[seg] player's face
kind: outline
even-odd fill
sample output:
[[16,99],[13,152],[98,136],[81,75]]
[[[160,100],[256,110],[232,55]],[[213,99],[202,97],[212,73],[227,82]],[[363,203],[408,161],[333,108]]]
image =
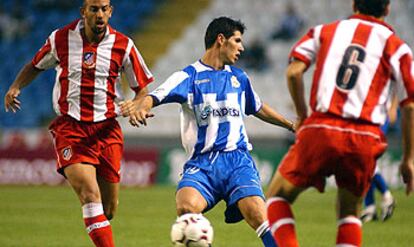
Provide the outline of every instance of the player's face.
[[242,41],[242,35],[240,31],[235,31],[233,35],[227,39],[226,38],[223,46],[224,52],[223,51],[224,56],[224,60],[223,58],[225,64],[234,64],[239,58],[244,49]]
[[112,13],[112,7],[110,4],[110,0],[86,0],[84,5],[81,9],[81,13],[84,19],[85,24],[85,28],[89,28],[95,35],[99,35],[105,33],[107,25]]

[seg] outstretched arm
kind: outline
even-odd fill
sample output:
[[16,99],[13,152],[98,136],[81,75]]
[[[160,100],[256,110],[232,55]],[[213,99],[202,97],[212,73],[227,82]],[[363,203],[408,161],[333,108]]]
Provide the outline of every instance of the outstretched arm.
[[296,128],[295,123],[285,118],[274,110],[268,105],[265,103],[263,103],[262,107],[255,115],[255,116],[264,121],[268,123],[280,126],[285,128],[293,132],[295,132]]
[[402,162],[400,166],[400,170],[403,181],[406,185],[406,194],[409,195],[414,189],[414,103],[410,103],[402,108],[402,121],[403,153],[403,157]]
[[17,76],[15,80],[9,88],[9,89],[5,96],[4,100],[4,104],[6,112],[10,110],[14,112],[14,113],[21,108],[21,102],[17,99],[20,94],[21,89],[30,84],[42,71],[34,67],[32,63],[30,62],[25,65],[20,71]]
[[297,60],[293,60],[289,65],[286,72],[287,81],[290,94],[295,106],[296,112],[298,119],[297,127],[300,127],[301,123],[308,117],[307,107],[304,90],[303,76],[307,68],[306,64],[304,62]]
[[125,117],[133,117],[136,113],[137,108],[139,104],[145,97],[148,93],[148,91],[147,87],[144,87],[144,88],[136,90],[135,93],[135,97],[132,99],[120,102],[119,104],[122,116]]

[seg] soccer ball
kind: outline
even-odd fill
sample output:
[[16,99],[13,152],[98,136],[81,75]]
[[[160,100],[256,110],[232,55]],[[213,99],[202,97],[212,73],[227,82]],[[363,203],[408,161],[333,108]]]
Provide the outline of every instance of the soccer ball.
[[210,223],[207,218],[206,218],[201,214],[188,213],[190,214],[185,214],[177,218],[176,222],[172,225],[171,234],[171,238],[172,242],[175,247],[211,247],[212,242],[213,238],[213,229]]

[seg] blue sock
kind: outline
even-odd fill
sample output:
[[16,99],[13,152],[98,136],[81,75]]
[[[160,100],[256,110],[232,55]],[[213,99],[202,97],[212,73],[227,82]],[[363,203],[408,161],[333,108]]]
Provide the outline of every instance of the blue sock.
[[264,247],[277,247],[277,245],[273,237],[269,228],[269,224],[268,221],[265,221],[262,225],[257,228],[256,231],[258,235],[261,239],[264,245]]
[[380,189],[381,194],[384,194],[388,189],[388,187],[384,179],[381,174],[377,173],[376,173],[373,178],[373,180],[375,184],[378,189],[379,191]]
[[265,247],[277,247],[277,246],[273,237],[270,230],[267,230],[261,237],[263,243]]
[[365,197],[364,202],[366,208],[367,206],[375,204],[374,189],[375,191],[375,184],[374,179],[371,183],[370,187]]

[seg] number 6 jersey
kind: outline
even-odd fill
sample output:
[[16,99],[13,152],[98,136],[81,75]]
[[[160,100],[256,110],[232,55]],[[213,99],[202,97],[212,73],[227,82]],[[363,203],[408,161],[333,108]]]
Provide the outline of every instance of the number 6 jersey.
[[315,69],[310,98],[310,106],[313,112],[330,113],[344,118],[355,119],[376,124],[383,124],[386,118],[387,110],[387,103],[391,98],[392,90],[396,90],[402,105],[414,100],[414,80],[411,72],[412,66],[412,51],[394,32],[391,26],[386,23],[365,15],[352,15],[349,19],[317,26],[311,29],[293,48],[290,55],[290,59],[297,59],[306,63],[308,67],[315,62]]

